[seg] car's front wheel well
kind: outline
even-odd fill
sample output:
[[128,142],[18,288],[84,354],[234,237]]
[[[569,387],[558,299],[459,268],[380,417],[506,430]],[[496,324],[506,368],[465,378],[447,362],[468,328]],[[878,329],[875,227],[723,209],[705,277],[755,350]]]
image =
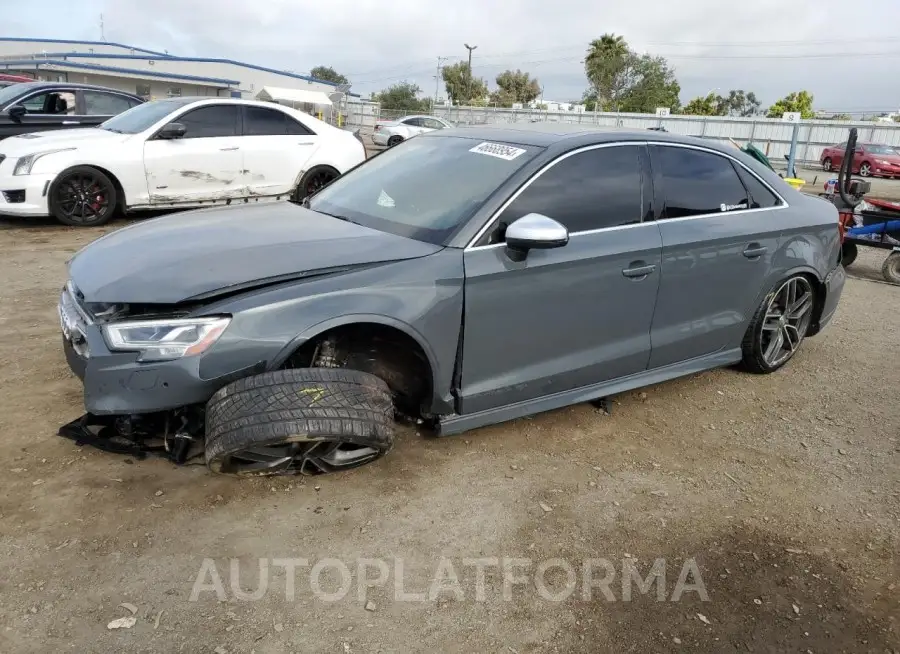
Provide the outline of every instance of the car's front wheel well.
[[820,331],[820,327],[819,323],[825,305],[827,290],[825,283],[812,273],[803,273],[802,276],[808,279],[814,291],[814,299],[813,312],[808,331],[806,336],[813,336]]
[[333,328],[305,342],[287,358],[283,368],[323,367],[355,369],[372,374],[384,380],[391,389],[398,410],[412,417],[424,417],[428,410],[433,388],[433,372],[426,353],[416,340],[401,330],[387,325],[372,323],[354,323]]

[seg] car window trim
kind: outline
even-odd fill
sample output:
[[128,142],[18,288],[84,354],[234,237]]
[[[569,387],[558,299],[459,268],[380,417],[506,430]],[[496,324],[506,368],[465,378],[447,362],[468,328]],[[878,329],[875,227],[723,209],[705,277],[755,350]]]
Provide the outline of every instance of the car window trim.
[[[77,101],[79,99],[84,107],[84,113],[77,115],[89,118],[96,116],[101,116],[105,118],[111,118],[120,114],[89,114],[87,111],[87,93],[96,93],[102,95],[113,95],[126,101],[134,101],[134,98],[127,94],[112,90],[88,89],[78,89],[78,94],[75,96]],[[129,104],[128,108],[118,112],[122,114],[138,105],[133,106]]]
[[[516,200],[533,182],[558,163],[577,154],[598,149],[614,147],[641,147],[647,144],[641,141],[619,141],[607,143],[595,144],[578,148],[564,153],[542,167],[511,195],[486,222],[465,247],[464,251],[505,246],[505,243],[501,243],[481,245],[475,245],[494,224],[510,204]],[[568,233],[570,237],[585,234],[640,226],[652,221],[644,221],[642,214],[640,222]],[[641,211],[643,215],[643,207]]]
[[[673,218],[661,218],[659,222],[668,222],[689,220],[724,215],[737,215],[755,212],[777,210],[789,208],[789,204],[785,198],[765,180],[737,158],[723,152],[710,148],[689,144],[675,143],[660,141],[646,141],[647,146],[676,147],[704,152],[722,157],[740,166],[759,181],[766,188],[776,196],[781,204],[772,207],[740,209],[724,212],[713,212]],[[740,175],[736,172],[739,182],[743,185]]]
[[[59,93],[57,92],[71,93],[76,99],[76,108],[79,89],[71,89],[63,87],[58,89],[42,89],[34,91],[32,93],[22,96],[5,106],[2,111],[6,112],[11,107],[24,102],[38,95],[50,93]],[[34,113],[30,113],[29,116],[60,116],[64,114]]]
[[[79,88],[62,87],[58,88],[50,88],[40,89],[20,97],[3,107],[1,111],[5,112],[11,107],[21,103],[37,95],[48,93],[65,92],[72,93],[76,98],[76,107],[79,95],[85,92],[100,92],[119,96],[131,100],[135,100],[135,97],[127,93],[114,90],[81,89]],[[58,116],[62,114],[35,113],[27,115],[34,116]],[[85,116],[87,114],[72,114],[75,115]],[[141,101],[137,104],[142,104],[145,102]]]
[[176,121],[191,111],[211,107],[237,107],[237,119],[235,123],[236,134],[229,136],[195,137],[188,138],[243,138],[243,112],[242,107],[247,105],[233,103],[197,101],[196,105],[193,103],[170,112],[164,119],[165,120],[151,135],[147,137],[146,141],[159,140],[165,140],[158,138],[160,131],[167,125]]
[[578,153],[601,148],[623,146],[657,146],[676,147],[701,151],[720,156],[737,164],[752,175],[778,198],[781,204],[771,207],[699,214],[691,216],[658,220],[645,220],[641,216],[641,222],[570,233],[570,237],[580,235],[637,227],[652,223],[690,220],[725,214],[729,215],[785,209],[790,206],[786,199],[766,181],[738,159],[726,153],[710,148],[695,145],[660,141],[618,141],[586,146],[564,153],[541,168],[502,204],[492,215],[464,248],[464,251],[475,250],[505,246],[505,243],[475,245],[499,218],[505,209],[541,175],[559,162]]

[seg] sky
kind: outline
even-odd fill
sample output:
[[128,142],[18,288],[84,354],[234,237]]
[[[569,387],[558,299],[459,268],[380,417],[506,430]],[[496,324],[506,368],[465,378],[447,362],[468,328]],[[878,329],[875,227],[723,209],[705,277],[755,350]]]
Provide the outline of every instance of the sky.
[[[468,57],[465,44],[474,45],[473,73],[495,87],[494,79],[502,70],[519,68],[540,79],[546,100],[569,101],[580,98],[587,85],[582,62],[589,42],[607,32],[622,35],[635,51],[665,56],[677,72],[683,104],[698,95],[737,89],[754,92],[765,106],[792,91],[807,89],[814,95],[817,110],[868,113],[900,110],[900,82],[896,71],[900,60],[900,2],[896,0],[755,0],[744,2],[733,0],[246,0],[55,0],[15,4],[14,12],[2,6],[14,0],[0,0],[0,36],[101,40],[101,13],[105,40],[186,56],[224,57],[304,74],[317,65],[330,65],[351,79],[354,92],[366,96],[402,80],[416,83],[428,97],[434,95],[438,56],[450,64]],[[848,35],[841,28],[850,23]]]

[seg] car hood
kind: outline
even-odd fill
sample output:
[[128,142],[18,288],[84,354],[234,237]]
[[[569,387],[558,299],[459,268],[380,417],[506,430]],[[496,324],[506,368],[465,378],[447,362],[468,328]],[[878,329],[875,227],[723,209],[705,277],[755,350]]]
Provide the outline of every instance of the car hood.
[[78,147],[85,144],[106,140],[111,143],[124,141],[129,135],[121,134],[98,128],[76,128],[72,129],[52,130],[18,135],[7,138],[0,142],[0,153],[12,157],[21,156],[50,149]]
[[442,247],[375,230],[312,211],[291,203],[214,208],[151,219],[111,233],[93,242],[75,255],[69,265],[70,278],[87,302],[108,303],[175,304],[324,271],[426,256],[439,251]]
[[872,154],[872,158],[879,160],[886,161],[893,165],[900,165],[900,154]]

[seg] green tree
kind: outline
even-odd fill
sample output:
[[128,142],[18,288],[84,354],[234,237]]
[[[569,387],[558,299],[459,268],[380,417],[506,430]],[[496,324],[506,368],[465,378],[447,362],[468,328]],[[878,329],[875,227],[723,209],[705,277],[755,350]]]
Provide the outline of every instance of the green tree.
[[680,110],[680,85],[675,77],[674,71],[664,57],[631,53],[627,59],[624,78],[626,82],[620,95],[616,102],[619,111],[641,113],[653,113],[657,107],[667,107],[674,111]]
[[585,60],[585,72],[590,86],[583,96],[587,109],[638,112],[653,112],[656,107],[669,107],[672,111],[680,108],[680,86],[672,69],[665,58],[646,54],[640,55],[630,49],[623,37],[612,34],[606,34],[591,42]]
[[627,72],[630,59],[633,55],[623,37],[608,32],[590,43],[584,62],[585,72],[591,88],[586,93],[586,103],[602,110],[616,110],[619,97],[627,86]]
[[746,93],[742,90],[730,90],[727,98],[723,98],[727,115],[747,117],[757,114],[762,103],[758,100],[753,92]]
[[780,118],[784,113],[793,112],[799,112],[804,119],[812,118],[816,115],[813,109],[813,97],[809,92],[805,91],[793,92],[776,102],[768,109],[767,116],[771,118]]
[[705,97],[697,97],[691,100],[683,109],[683,113],[687,115],[706,116],[725,116],[728,112],[728,107],[726,99],[714,93],[710,93]]
[[473,78],[468,62],[463,61],[442,68],[442,77],[445,84],[447,95],[455,105],[466,105],[471,104],[473,100],[486,98],[488,94],[487,82],[480,78]]
[[382,110],[405,111],[411,113],[431,112],[432,104],[431,98],[418,99],[421,89],[415,84],[404,82],[399,82],[380,92],[372,95],[372,100],[380,103]]
[[540,96],[541,88],[537,79],[531,78],[529,74],[518,70],[507,70],[497,76],[495,80],[499,88],[491,94],[490,103],[498,106],[509,107],[514,103],[529,103]]
[[333,68],[329,66],[316,66],[310,70],[310,76],[316,79],[324,81],[332,82],[336,84],[348,84],[349,80],[343,75],[339,73]]

